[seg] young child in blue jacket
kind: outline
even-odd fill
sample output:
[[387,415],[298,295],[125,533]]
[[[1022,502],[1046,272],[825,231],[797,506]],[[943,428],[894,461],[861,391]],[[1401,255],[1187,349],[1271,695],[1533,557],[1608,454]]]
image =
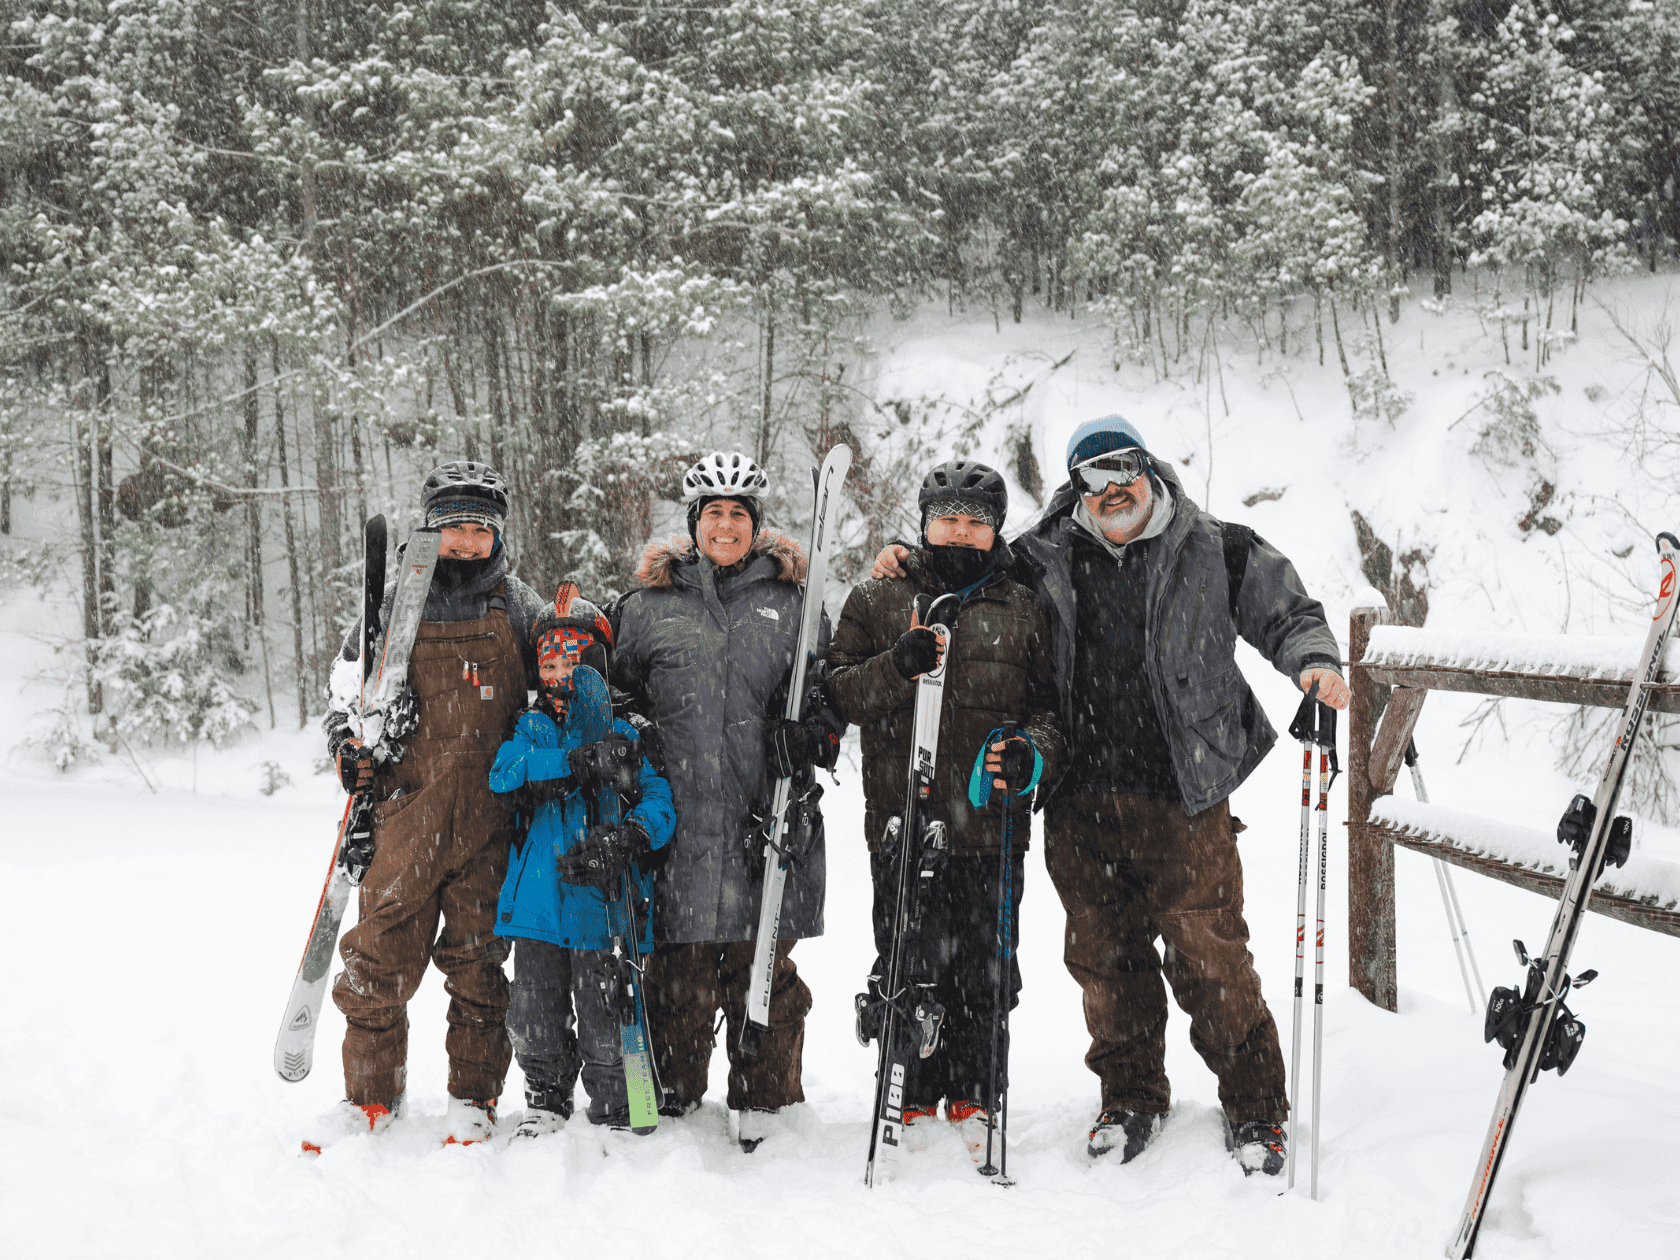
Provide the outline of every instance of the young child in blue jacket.
[[[650,951],[654,869],[673,834],[675,817],[669,786],[634,744],[627,759],[630,771],[598,783],[599,749],[615,740],[639,740],[636,728],[624,720],[613,721],[613,736],[589,746],[567,720],[574,669],[587,664],[606,676],[612,629],[603,613],[565,582],[551,608],[532,628],[542,684],[536,706],[517,715],[512,736],[501,745],[490,773],[490,788],[508,795],[519,816],[519,832],[498,905],[496,934],[516,939],[507,1031],[526,1082],[527,1111],[514,1137],[536,1137],[559,1130],[573,1110],[572,1094],[581,1068],[591,1124],[629,1125],[618,1016],[609,1007],[601,982],[616,963],[610,951],[615,935],[638,954]],[[589,826],[587,792],[598,791],[600,822]],[[636,939],[629,940],[632,913]]]

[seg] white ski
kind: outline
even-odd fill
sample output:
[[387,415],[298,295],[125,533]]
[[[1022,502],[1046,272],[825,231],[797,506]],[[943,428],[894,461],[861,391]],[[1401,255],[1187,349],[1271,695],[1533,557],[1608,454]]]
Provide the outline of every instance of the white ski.
[[[753,965],[746,997],[746,1015],[740,1041],[742,1052],[755,1055],[768,1028],[773,976],[788,866],[787,846],[792,834],[789,815],[792,779],[783,776],[776,781],[767,826],[760,914],[756,936]],[[823,593],[838,507],[838,493],[854,459],[851,448],[842,444],[831,448],[815,476],[815,493],[801,618],[784,717],[798,721],[803,706],[807,667],[817,642],[823,607]]]
[[[352,888],[360,883],[372,855],[373,803],[370,794],[358,793],[349,800],[334,845],[332,859],[304,954],[288,999],[273,1052],[273,1066],[283,1080],[301,1082],[312,1069],[314,1041],[328,974]],[[381,743],[387,709],[406,681],[410,656],[437,560],[441,536],[436,530],[412,533],[401,562],[389,622],[371,696],[364,695],[357,716],[363,745],[375,749],[376,758],[384,760],[390,750]],[[369,651],[364,619],[363,652]]]

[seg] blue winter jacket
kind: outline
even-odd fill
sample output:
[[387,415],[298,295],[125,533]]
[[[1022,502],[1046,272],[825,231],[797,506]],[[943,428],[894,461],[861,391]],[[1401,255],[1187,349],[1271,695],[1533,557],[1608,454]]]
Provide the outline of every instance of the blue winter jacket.
[[[579,843],[588,830],[584,793],[574,790],[535,807],[521,845],[516,843],[500,895],[495,932],[505,937],[527,937],[577,949],[610,949],[612,935],[630,936],[624,897],[610,902],[602,889],[568,884],[559,880],[555,858]],[[528,783],[565,777],[569,772],[568,754],[580,742],[546,714],[532,710],[518,716],[513,736],[501,745],[490,773],[490,787],[498,793],[513,792]],[[624,816],[645,828],[656,851],[668,845],[674,832],[675,816],[670,788],[644,758],[640,769],[641,801]],[[639,954],[652,949],[651,916],[654,872],[632,865],[630,881]],[[602,792],[601,822],[617,822],[621,816],[616,792]],[[614,730],[635,740],[638,732],[626,721],[614,721]]]

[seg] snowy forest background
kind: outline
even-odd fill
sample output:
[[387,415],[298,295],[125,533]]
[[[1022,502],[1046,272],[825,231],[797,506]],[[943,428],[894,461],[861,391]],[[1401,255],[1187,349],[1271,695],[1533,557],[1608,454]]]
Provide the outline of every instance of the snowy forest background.
[[[626,587],[642,542],[671,523],[680,469],[712,446],[750,449],[777,477],[772,520],[798,526],[806,467],[836,440],[855,447],[841,582],[913,518],[910,488],[929,458],[970,451],[1002,462],[1028,505],[1059,480],[1059,453],[1019,404],[1045,374],[1000,372],[977,390],[880,388],[878,352],[897,324],[932,309],[998,330],[1052,314],[1094,331],[1113,371],[1210,390],[1208,461],[1228,364],[1242,358],[1262,382],[1317,364],[1341,381],[1340,417],[1299,414],[1306,446],[1393,430],[1424,385],[1395,360],[1398,320],[1451,310],[1475,320],[1502,360],[1471,383],[1474,451],[1528,499],[1522,533],[1563,529],[1557,458],[1537,418],[1560,388],[1555,364],[1611,276],[1668,269],[1680,236],[1680,4],[1673,0],[1366,1],[772,0],[553,4],[3,0],[0,215],[0,582],[80,593],[81,638],[59,643],[67,685],[62,710],[27,736],[62,769],[118,745],[219,743],[245,728],[302,726],[321,703],[327,662],[354,610],[360,521],[379,511],[412,528],[418,475],[443,458],[488,459],[516,488],[509,540],[520,573],[545,589],[569,575],[599,599]],[[1599,304],[1601,336],[1632,357],[1642,392],[1618,422],[1619,450],[1658,461],[1675,453],[1666,311],[1641,324]],[[1432,548],[1379,537],[1351,493],[1362,570],[1414,624],[1427,612]],[[1650,570],[1643,543],[1617,596],[1638,604]]]

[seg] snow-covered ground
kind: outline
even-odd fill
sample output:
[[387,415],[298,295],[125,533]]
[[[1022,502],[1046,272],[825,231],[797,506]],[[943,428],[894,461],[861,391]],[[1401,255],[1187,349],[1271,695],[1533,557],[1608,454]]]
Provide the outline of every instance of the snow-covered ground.
[[[1175,1010],[1167,1044],[1176,1102],[1163,1137],[1133,1166],[1090,1167],[1082,1145],[1097,1104],[1077,990],[1059,961],[1063,921],[1034,836],[1021,912],[1025,993],[1014,1018],[1011,1189],[985,1184],[952,1134],[911,1158],[896,1184],[862,1187],[873,1056],[853,1041],[849,1005],[867,962],[867,876],[855,764],[830,793],[830,934],[795,954],[816,996],[805,1049],[806,1104],[793,1129],[746,1157],[730,1141],[721,1050],[705,1108],[645,1139],[599,1135],[582,1122],[524,1148],[442,1148],[444,992],[434,972],[411,1007],[410,1115],[383,1138],[346,1140],[315,1161],[297,1155],[304,1124],[339,1098],[337,1012],[328,1007],[313,1076],[288,1086],[268,1066],[273,1036],[323,874],[341,797],[313,768],[315,733],[273,733],[199,756],[143,750],[60,776],[25,748],[0,763],[4,970],[0,983],[0,1253],[22,1257],[392,1256],[654,1254],[665,1257],[902,1254],[1416,1257],[1440,1255],[1462,1205],[1502,1071],[1466,1002],[1428,860],[1398,853],[1401,1012],[1377,1011],[1347,987],[1344,794],[1332,797],[1320,1202],[1306,1197],[1306,1125],[1300,1124],[1299,1186],[1244,1178],[1222,1149],[1214,1085]],[[1047,320],[994,332],[990,319],[900,326],[875,366],[881,397],[931,389],[966,398],[1029,351],[1076,357],[1028,394],[1041,463],[1053,470],[1073,424],[1112,409],[1130,414],[1216,511],[1251,523],[1295,559],[1341,632],[1361,577],[1347,511],[1357,506],[1391,542],[1435,545],[1432,627],[1639,634],[1642,618],[1564,591],[1539,549],[1579,565],[1627,537],[1629,581],[1646,584],[1654,565],[1628,515],[1604,506],[1615,456],[1591,436],[1633,371],[1608,341],[1575,347],[1555,366],[1566,393],[1541,404],[1558,457],[1565,529],[1554,537],[1516,530],[1529,490],[1466,454],[1475,432],[1449,426],[1500,352],[1467,315],[1430,316],[1413,304],[1388,339],[1391,366],[1418,399],[1394,429],[1350,426],[1339,377],[1298,359],[1259,368],[1229,351],[1220,388],[1113,369],[1088,323]],[[1602,975],[1575,1003],[1590,1033],[1568,1077],[1545,1076],[1528,1097],[1477,1251],[1483,1257],[1675,1256],[1680,1206],[1680,1090],[1674,1079],[1680,941],[1590,915],[1576,957]],[[1545,831],[1577,785],[1555,771],[1544,706],[1507,704],[1508,738],[1487,737],[1454,762],[1475,697],[1436,694],[1424,708],[1417,736],[1434,800]],[[1287,1046],[1296,882],[1297,758],[1285,744],[1237,795],[1254,953]],[[0,601],[0,637],[16,683],[0,689],[0,729],[15,743],[62,694],[67,663],[49,644],[72,610],[16,593]],[[1543,938],[1552,907],[1536,896],[1459,871],[1457,884],[1487,983],[1516,981],[1509,940]],[[1280,730],[1296,704],[1288,684],[1244,649],[1243,664]],[[296,786],[259,795],[262,762],[277,761]],[[1609,402],[1588,405],[1581,390],[1603,377]],[[1283,498],[1240,507],[1255,489],[1281,487]],[[505,1095],[514,1114],[522,1085],[516,1068]]]

